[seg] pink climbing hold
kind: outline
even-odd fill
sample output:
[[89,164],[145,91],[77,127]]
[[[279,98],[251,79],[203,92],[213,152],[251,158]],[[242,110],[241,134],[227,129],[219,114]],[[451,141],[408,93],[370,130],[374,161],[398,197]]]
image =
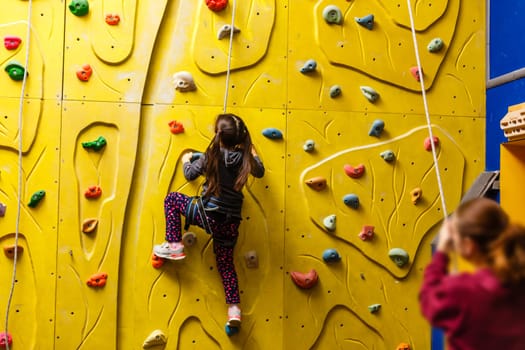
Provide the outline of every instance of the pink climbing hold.
[[[430,141],[430,137],[427,137],[424,142],[424,146],[426,151],[430,151],[432,150],[432,146]],[[435,149],[439,144],[439,138],[435,136],[433,136],[433,142]]]
[[421,80],[421,73],[417,66],[413,66],[415,67],[411,67],[409,70],[412,75],[416,80],[416,81],[420,82]]
[[8,333],[3,332],[1,333],[0,334],[0,348],[7,348],[8,345],[10,347],[12,344],[12,336]]
[[343,166],[345,173],[349,176],[353,178],[359,178],[363,175],[365,170],[365,166],[362,164],[360,164],[356,166],[355,167],[347,164]]
[[14,50],[18,48],[22,41],[19,37],[13,36],[7,36],[5,37],[4,38],[4,45],[7,50]]

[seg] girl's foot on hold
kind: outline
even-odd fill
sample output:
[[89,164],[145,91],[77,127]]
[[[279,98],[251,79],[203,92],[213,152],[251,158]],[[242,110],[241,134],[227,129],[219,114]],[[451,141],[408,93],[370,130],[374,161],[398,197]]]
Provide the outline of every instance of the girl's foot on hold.
[[231,327],[240,327],[241,323],[241,311],[238,305],[239,304],[231,304],[228,309],[228,318],[227,325]]
[[155,245],[153,249],[154,254],[159,257],[172,260],[180,260],[185,258],[186,256],[184,252],[184,245],[180,242],[165,242],[160,245]]

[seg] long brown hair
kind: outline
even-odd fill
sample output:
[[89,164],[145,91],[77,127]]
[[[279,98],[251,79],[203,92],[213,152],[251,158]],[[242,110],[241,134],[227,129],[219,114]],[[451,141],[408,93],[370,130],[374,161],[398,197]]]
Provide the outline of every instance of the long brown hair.
[[231,150],[237,150],[243,153],[242,162],[235,182],[234,189],[239,192],[244,186],[251,171],[254,160],[253,156],[251,152],[252,144],[251,138],[248,130],[243,120],[239,117],[229,112],[224,114],[219,114],[216,120],[215,127],[215,135],[207,148],[205,153],[207,161],[206,166],[207,188],[205,195],[219,195],[219,165],[222,160],[221,147]]
[[508,216],[497,202],[487,198],[477,198],[461,204],[458,208],[455,213],[457,220],[457,229],[460,236],[469,238],[476,242],[481,252],[485,255],[487,262],[496,275],[500,278],[503,283],[512,285],[525,284],[525,229],[523,226],[511,223]]

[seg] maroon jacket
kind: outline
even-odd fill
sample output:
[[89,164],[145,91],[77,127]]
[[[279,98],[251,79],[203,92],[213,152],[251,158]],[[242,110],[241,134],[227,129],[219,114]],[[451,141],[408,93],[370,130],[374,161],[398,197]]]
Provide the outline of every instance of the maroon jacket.
[[436,252],[431,262],[425,269],[423,284],[420,293],[420,303],[422,312],[432,325],[445,331],[450,350],[483,350],[488,349],[525,350],[525,289],[513,290],[504,287],[490,269],[481,269],[473,273],[463,273],[449,276],[447,269],[449,258],[445,253]]

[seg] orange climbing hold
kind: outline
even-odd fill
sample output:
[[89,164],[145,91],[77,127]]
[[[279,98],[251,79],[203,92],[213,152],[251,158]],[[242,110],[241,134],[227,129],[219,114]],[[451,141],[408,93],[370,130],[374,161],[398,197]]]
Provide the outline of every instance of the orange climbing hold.
[[95,185],[93,186],[88,187],[84,194],[86,198],[98,198],[101,196],[102,192],[102,191],[100,187]]
[[401,343],[397,346],[396,350],[411,350],[411,348],[409,344],[407,343]]
[[164,262],[164,259],[154,254],[152,254],[151,261],[153,267],[157,269],[163,266]]
[[84,64],[81,68],[76,71],[77,78],[82,81],[88,81],[93,73],[92,68],[89,64]]
[[4,249],[4,253],[8,258],[13,259],[15,254],[15,249],[17,252],[17,257],[19,257],[23,251],[23,247],[21,246],[9,245],[11,246],[4,246],[3,249]]
[[106,285],[108,275],[106,274],[108,273],[99,273],[92,275],[87,281],[87,285],[91,287],[102,287]]
[[117,25],[120,21],[120,16],[116,14],[107,14],[105,17],[105,22],[109,25]]
[[311,188],[317,191],[321,191],[325,189],[327,186],[327,182],[325,178],[319,176],[319,177],[310,178],[304,182]]

